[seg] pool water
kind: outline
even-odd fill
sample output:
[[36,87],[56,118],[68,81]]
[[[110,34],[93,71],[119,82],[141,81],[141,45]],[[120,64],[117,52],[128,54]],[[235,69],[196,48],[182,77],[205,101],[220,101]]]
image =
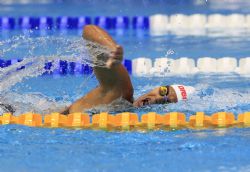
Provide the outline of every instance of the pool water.
[[[250,171],[249,145],[250,139],[250,128],[237,128],[206,130],[189,130],[142,132],[112,132],[85,130],[35,128],[13,125],[0,126],[0,171],[141,171]],[[189,35],[174,33],[165,33],[161,35],[155,35],[148,31],[127,30],[121,33],[114,30],[109,31],[116,41],[124,47],[126,59],[134,59],[140,57],[147,57],[153,59],[161,57],[168,57],[172,58],[187,57],[195,59],[202,57],[212,57],[217,58],[229,56],[239,59],[250,56],[249,42],[250,44],[249,29],[228,29],[214,31],[199,35]],[[249,77],[232,73],[228,74],[200,74],[191,75],[168,75],[164,77],[143,77],[131,76],[135,92],[134,97],[138,97],[156,86],[176,83],[194,86],[197,91],[189,101],[176,104],[147,106],[139,109],[134,108],[130,110],[140,115],[153,111],[162,114],[173,111],[185,112],[187,118],[198,111],[203,111],[209,115],[215,112],[222,111],[234,112],[235,116],[240,113],[250,111],[250,82]],[[0,15],[17,17],[25,15],[41,16],[48,12],[50,16],[71,15],[75,16],[88,14],[92,16],[103,15],[151,15],[157,13],[171,14],[176,13],[190,14],[195,13],[217,13],[228,14],[233,12],[245,14],[249,13],[249,3],[242,1],[235,3],[231,2],[222,6],[216,1],[182,1],[178,2],[174,1],[154,3],[149,0],[136,2],[132,1],[107,1],[111,10],[104,8],[105,1],[89,1],[84,3],[77,1],[72,2],[64,1],[43,1],[43,5],[38,3],[18,4],[5,4],[0,0],[1,10]],[[7,83],[0,94],[1,99],[15,105],[19,114],[32,110],[42,113],[47,109],[56,109],[71,103],[98,85],[94,75],[41,75],[37,76],[30,70],[24,74],[19,71],[11,75],[0,77],[2,79],[0,84]],[[44,32],[37,31],[27,32],[19,30],[5,32],[0,30],[0,55],[6,59],[17,58],[40,59],[44,56],[60,59],[64,57],[73,58],[78,55],[86,56],[82,50],[81,31],[66,31],[55,30]],[[40,4],[39,10],[31,9]],[[143,8],[138,9],[133,6],[137,5]],[[120,10],[120,6],[124,6],[124,10]]]
[[54,129],[42,129],[17,126],[3,126],[0,131],[1,135],[0,139],[1,143],[0,153],[1,157],[1,171],[43,171],[47,170],[52,171],[144,171],[249,171],[249,141],[250,137],[249,133],[249,129],[225,129],[217,130],[195,131],[186,130],[169,132],[162,131],[142,133],[134,132],[127,133],[94,131]]

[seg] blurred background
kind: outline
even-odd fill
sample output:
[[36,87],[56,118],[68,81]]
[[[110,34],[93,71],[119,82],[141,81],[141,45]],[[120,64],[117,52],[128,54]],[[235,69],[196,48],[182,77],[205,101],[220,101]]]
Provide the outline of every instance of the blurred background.
[[0,11],[0,15],[15,16],[21,16],[25,15],[32,16],[48,16],[46,15],[55,16],[69,15],[73,16],[86,15],[90,16],[103,15],[116,15],[114,16],[123,15],[129,16],[138,15],[152,15],[158,13],[166,14],[179,13],[188,14],[199,13],[203,14],[218,13],[229,14],[233,12],[236,13],[249,13],[250,9],[250,2],[245,0],[135,0],[90,0],[26,0],[0,0],[1,9]]

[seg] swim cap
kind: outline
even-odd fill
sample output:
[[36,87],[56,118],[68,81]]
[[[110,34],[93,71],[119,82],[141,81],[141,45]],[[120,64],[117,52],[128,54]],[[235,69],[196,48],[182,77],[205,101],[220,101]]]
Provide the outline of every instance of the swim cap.
[[190,86],[178,85],[171,85],[171,86],[175,91],[177,97],[177,101],[183,100],[187,100],[190,96],[192,94],[195,92],[195,88]]

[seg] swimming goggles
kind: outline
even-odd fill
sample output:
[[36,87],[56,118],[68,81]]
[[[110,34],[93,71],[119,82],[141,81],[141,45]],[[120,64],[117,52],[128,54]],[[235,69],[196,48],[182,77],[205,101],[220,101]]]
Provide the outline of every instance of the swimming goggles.
[[170,101],[168,99],[169,90],[169,86],[161,86],[159,90],[159,94],[164,97],[164,103],[170,103]]

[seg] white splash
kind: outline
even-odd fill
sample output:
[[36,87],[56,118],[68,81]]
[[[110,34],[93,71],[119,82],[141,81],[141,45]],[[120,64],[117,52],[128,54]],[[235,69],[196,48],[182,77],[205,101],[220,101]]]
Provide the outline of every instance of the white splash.
[[[92,42],[86,40],[75,38],[69,39],[51,36],[47,37],[41,37],[33,38],[26,36],[16,36],[12,38],[1,42],[0,43],[0,56],[5,57],[5,56],[10,57],[19,57],[24,59],[20,62],[16,63],[6,68],[0,68],[0,93],[1,103],[10,104],[16,110],[15,114],[18,114],[31,111],[44,114],[49,112],[61,110],[70,103],[68,102],[57,102],[41,94],[40,95],[29,93],[31,94],[13,93],[11,90],[12,86],[17,84],[28,78],[37,77],[41,75],[45,72],[44,65],[47,62],[58,62],[59,60],[63,60],[85,64],[92,66],[98,65],[99,66],[104,66],[103,62],[99,63],[93,63],[91,56],[97,56],[104,53],[111,53],[104,47],[102,47]],[[50,71],[53,71],[58,65],[53,65]],[[3,108],[2,110],[0,106],[0,113],[3,113]],[[26,67],[23,69],[19,70],[22,66]],[[91,54],[88,53],[89,50]],[[87,84],[86,82],[83,83]]]

